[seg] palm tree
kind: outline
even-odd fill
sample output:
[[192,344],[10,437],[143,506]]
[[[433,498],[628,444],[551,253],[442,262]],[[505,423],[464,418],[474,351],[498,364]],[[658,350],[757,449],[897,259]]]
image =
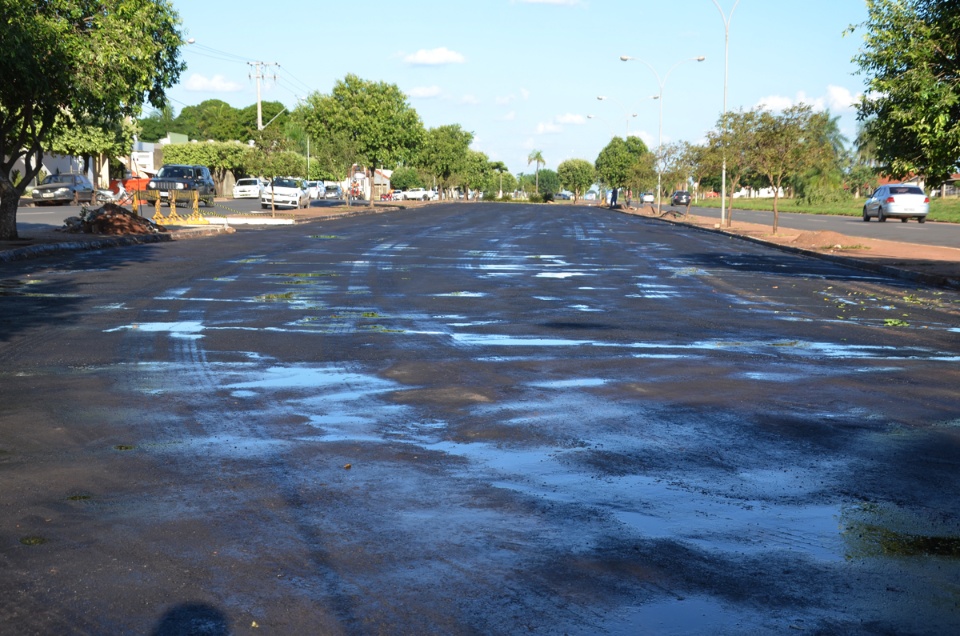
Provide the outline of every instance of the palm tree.
[[540,150],[533,150],[528,156],[528,165],[531,163],[536,162],[536,176],[535,183],[536,193],[539,194],[539,168],[541,164],[545,165],[545,161]]
[[503,198],[502,183],[502,177],[503,173],[507,171],[507,167],[502,161],[490,162],[490,169],[496,172],[500,175],[500,181],[498,198]]

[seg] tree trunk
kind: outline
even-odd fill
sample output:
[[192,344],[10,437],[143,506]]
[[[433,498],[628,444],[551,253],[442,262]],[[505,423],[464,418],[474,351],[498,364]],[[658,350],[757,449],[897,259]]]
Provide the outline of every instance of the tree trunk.
[[19,202],[20,194],[6,175],[0,175],[0,240],[14,240],[18,238],[16,223],[17,210]]
[[776,235],[778,231],[778,219],[779,211],[778,213],[779,190],[779,186],[774,186],[774,193],[773,212],[774,216],[773,227],[773,234]]

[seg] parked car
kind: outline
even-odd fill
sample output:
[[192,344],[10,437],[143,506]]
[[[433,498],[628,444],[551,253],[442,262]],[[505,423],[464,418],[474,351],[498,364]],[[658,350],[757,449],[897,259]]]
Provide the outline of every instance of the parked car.
[[412,188],[402,193],[403,200],[417,200],[426,201],[432,199],[433,192],[421,187],[419,188]]
[[390,198],[394,201],[399,201],[403,199],[403,191],[399,189],[394,189],[391,193]]
[[269,185],[266,180],[259,178],[242,178],[237,181],[233,188],[233,196],[235,199],[248,198],[254,198],[259,199],[263,190]]
[[868,222],[873,215],[880,222],[884,222],[888,218],[898,218],[905,223],[910,218],[916,218],[919,223],[924,223],[929,211],[929,198],[919,186],[907,184],[893,183],[878,187],[866,201],[863,208],[863,221]]
[[554,195],[554,200],[573,200],[573,194],[569,192],[565,191],[560,191]]
[[655,197],[653,193],[648,192],[644,192],[640,194],[640,200],[641,204],[653,204],[655,201]]
[[76,201],[90,202],[94,193],[93,185],[84,175],[72,173],[64,173],[45,177],[40,185],[34,188],[31,194],[32,199],[35,204],[68,204]]
[[319,199],[323,197],[324,189],[323,181],[309,180],[304,182],[304,188],[307,192],[309,199]]
[[338,200],[343,199],[343,192],[342,188],[338,185],[325,185],[325,191],[324,198],[329,200],[332,199],[336,199]]
[[299,209],[308,207],[310,200],[301,180],[291,177],[276,177],[261,195],[261,207],[265,209],[273,207],[286,207]]
[[199,197],[199,202],[208,206],[212,206],[216,192],[214,181],[207,166],[197,165],[164,164],[153,178],[147,184],[146,200],[154,203],[158,198],[162,201],[170,201],[172,192],[175,192],[176,205],[191,205],[195,191]]
[[672,194],[671,200],[671,204],[675,206],[689,206],[691,201],[690,193],[686,191],[677,191]]

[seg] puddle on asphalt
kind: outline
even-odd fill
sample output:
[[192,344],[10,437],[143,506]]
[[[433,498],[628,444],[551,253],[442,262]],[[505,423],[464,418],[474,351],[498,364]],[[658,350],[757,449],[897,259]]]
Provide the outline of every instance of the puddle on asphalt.
[[537,278],[568,279],[566,278],[585,276],[592,276],[595,274],[584,272],[543,272],[536,275]]
[[608,381],[600,378],[584,378],[580,379],[572,379],[541,382],[530,383],[530,386],[542,388],[564,389],[569,388],[588,388],[606,385]]
[[114,328],[104,330],[104,333],[109,333],[127,330],[151,333],[160,333],[164,332],[169,333],[172,337],[185,338],[203,338],[200,334],[205,328],[201,322],[195,321],[182,321],[180,322],[153,322],[135,323]]

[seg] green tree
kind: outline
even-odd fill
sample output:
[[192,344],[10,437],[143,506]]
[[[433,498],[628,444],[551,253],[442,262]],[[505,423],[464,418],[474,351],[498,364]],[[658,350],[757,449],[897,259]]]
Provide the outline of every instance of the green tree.
[[[406,97],[396,85],[363,80],[355,75],[349,74],[342,80],[338,81],[330,95],[312,94],[306,99],[305,117],[308,130],[315,138],[330,133],[346,135],[355,143],[360,159],[373,169],[392,168],[411,159],[421,143],[424,135],[423,125],[417,113],[408,103]],[[373,206],[373,196],[369,203]]]
[[545,195],[549,194],[551,197],[561,189],[559,176],[556,171],[549,169],[542,169],[539,173],[539,184],[540,192]]
[[719,174],[721,170],[721,162],[725,156],[727,165],[727,179],[729,203],[726,225],[731,226],[734,195],[742,181],[748,177],[754,169],[754,153],[757,122],[761,109],[729,111],[719,118],[717,128],[707,134],[707,152],[701,157],[706,165],[712,167],[712,172]]
[[236,174],[249,174],[251,167],[255,165],[254,150],[242,143],[234,141],[232,142],[195,142],[184,144],[171,144],[163,147],[164,163],[175,163],[205,165],[210,169],[215,181],[218,194],[222,196],[224,192],[224,185],[228,172]]
[[[273,127],[285,128],[290,116],[282,102],[272,101],[261,101],[261,117],[264,128]],[[239,141],[255,140],[260,132],[257,126],[257,104],[254,103],[240,110],[238,116],[241,129]]]
[[458,125],[446,125],[427,130],[421,149],[417,156],[418,164],[425,168],[439,181],[442,190],[447,190],[454,186],[453,176],[460,171],[468,154],[470,145],[473,140],[473,133],[464,130]]
[[143,117],[139,121],[141,131],[139,137],[141,141],[154,143],[165,137],[170,132],[179,132],[175,129],[176,125],[176,119],[173,108],[168,104],[151,112],[147,117]]
[[539,150],[532,150],[528,156],[528,165],[535,162],[536,166],[535,188],[535,192],[539,194],[540,193],[539,178],[540,166],[546,164],[541,151]]
[[574,202],[576,203],[591,186],[594,182],[596,177],[596,171],[593,165],[589,161],[581,159],[570,159],[562,162],[558,167],[557,171],[561,186],[565,189],[574,193]]
[[[105,162],[127,157],[131,150],[134,136],[138,128],[133,120],[122,120],[109,125],[103,125],[93,122],[82,122],[70,113],[64,112],[58,120],[58,124],[47,146],[50,152],[62,155],[85,157],[87,166],[93,161],[95,174],[98,178]],[[109,185],[96,183],[97,187]]]
[[[495,174],[492,169],[487,155],[479,151],[469,150],[464,165],[459,175],[459,181],[461,185],[477,195],[482,192],[491,192],[495,187]],[[473,201],[479,201],[479,196],[474,196]]]
[[851,32],[862,27],[865,42],[855,60],[866,79],[866,91],[858,106],[858,117],[863,121],[874,119],[870,127],[877,155],[887,173],[898,178],[914,174],[925,175],[928,185],[937,186],[957,170],[960,153],[960,58],[957,45],[960,40],[960,5],[954,0],[867,0],[868,19],[863,24],[851,27]]
[[[127,117],[137,117],[147,101],[155,107],[164,105],[167,90],[177,82],[184,67],[179,55],[182,39],[179,17],[167,0],[51,0],[43,2],[0,0],[3,25],[0,29],[0,64],[6,79],[0,82],[0,240],[17,239],[16,220],[17,206],[26,186],[41,170],[43,153],[55,131],[59,115],[69,111],[79,122],[94,122],[111,127]],[[16,186],[9,178],[14,165],[22,159],[26,170]]]
[[222,100],[206,100],[195,106],[187,106],[182,109],[176,121],[177,131],[187,135],[192,139],[200,141],[227,141],[240,140],[244,135],[244,128],[241,122],[241,112]]
[[391,184],[393,188],[404,190],[419,187],[426,187],[425,183],[417,169],[407,166],[403,166],[395,169],[391,177]]
[[509,173],[508,169],[505,163],[501,161],[490,162],[490,169],[497,173],[499,175],[498,190],[497,198],[503,198],[503,177],[504,173]]
[[650,152],[645,144],[639,137],[629,137],[625,140],[615,136],[599,154],[595,163],[598,178],[607,186],[617,188],[627,185],[628,181],[628,174],[631,168]]
[[757,173],[764,176],[774,195],[773,210],[774,214],[773,233],[778,231],[779,210],[778,206],[780,190],[788,178],[828,164],[833,156],[826,132],[829,124],[829,116],[824,113],[814,113],[807,104],[799,104],[785,110],[779,115],[766,111],[761,111],[756,122],[753,156]]

